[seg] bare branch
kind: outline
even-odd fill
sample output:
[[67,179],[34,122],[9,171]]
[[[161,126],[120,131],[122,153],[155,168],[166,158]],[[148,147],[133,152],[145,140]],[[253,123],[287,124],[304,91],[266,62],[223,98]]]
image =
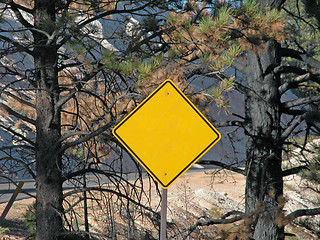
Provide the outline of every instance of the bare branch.
[[312,209],[300,209],[295,211],[291,213],[286,216],[286,224],[290,223],[291,222],[295,219],[299,217],[306,216],[312,216],[319,215],[320,213],[320,208],[314,208]]
[[9,4],[12,10],[15,14],[18,20],[24,27],[29,28],[33,28],[33,25],[31,24],[24,18],[19,10],[19,9],[30,13],[31,10],[15,3],[13,2],[15,1],[11,0]]
[[200,160],[196,163],[206,165],[215,165],[231,171],[239,173],[245,176],[246,174],[245,170],[229,165],[218,161],[212,160]]
[[[136,12],[144,9],[152,4],[152,1],[150,1],[145,4],[137,7],[136,8],[126,9],[114,9],[107,11],[105,11],[99,14],[92,16],[94,17],[89,18],[78,25],[78,30],[82,28],[88,24],[90,24],[90,23],[105,17],[108,16],[115,14],[128,13],[128,14]],[[59,47],[66,43],[71,37],[73,35],[67,35],[65,38],[61,39],[62,40],[58,43]]]
[[303,170],[308,169],[308,166],[306,165],[301,165],[303,166],[298,166],[293,168],[282,171],[282,176],[284,177],[299,173],[300,172]]
[[[215,127],[232,127],[230,126],[239,127],[243,127],[244,123],[240,121],[227,121],[223,122],[219,121],[215,121],[212,116],[206,116],[209,121],[214,124]],[[232,114],[238,117],[242,117],[236,114]]]
[[[228,213],[222,216],[221,219],[211,219],[207,221],[199,221],[195,223],[195,224],[184,230],[184,232],[187,232],[187,234],[185,237],[185,238],[189,236],[192,232],[196,230],[197,227],[202,226],[208,226],[218,224],[227,224],[236,222],[241,220],[244,218],[245,214],[241,212],[235,211],[234,213],[233,211],[230,213]],[[238,215],[232,218],[227,218],[225,217],[236,214]]]
[[2,35],[0,35],[0,39],[4,40],[4,41],[9,43],[13,45],[17,49],[13,52],[21,52],[22,50],[27,53],[31,55],[33,54],[32,51],[31,51],[25,46],[13,40],[12,39]]
[[107,172],[104,170],[97,169],[93,168],[85,168],[87,169],[82,169],[78,171],[74,172],[71,173],[65,176],[64,179],[65,181],[74,178],[74,177],[83,175],[87,173],[94,173],[106,176],[107,177],[112,177],[120,179],[120,181],[128,183],[130,185],[131,185],[127,180],[123,178],[119,175],[114,173]]
[[316,95],[318,96],[313,96],[304,98],[300,98],[292,101],[290,101],[283,103],[283,107],[285,108],[289,108],[298,106],[311,103],[318,102],[320,101],[320,95]]
[[312,81],[320,84],[320,73],[318,72],[314,73],[308,72],[293,79],[286,82],[279,87],[279,91],[281,95],[282,94],[288,90],[293,88],[297,88],[299,85],[301,83],[309,81]]
[[9,4],[11,5],[14,4],[16,8],[25,12],[32,14],[33,12],[33,10],[26,7],[25,6],[14,3],[14,1],[10,0],[12,1],[4,0],[0,0],[0,3]]
[[295,73],[301,75],[308,73],[308,71],[299,67],[293,66],[279,66],[275,68],[274,69],[275,74],[291,73]]
[[23,104],[24,104],[35,109],[35,105],[33,104],[29,101],[27,101],[19,97],[18,96],[11,93],[7,91],[2,91],[1,93],[11,97]]
[[291,122],[291,123],[285,130],[282,134],[281,137],[282,140],[285,140],[294,130],[304,119],[304,116],[300,116],[298,117]]
[[287,91],[288,90],[294,88],[296,88],[299,84],[307,81],[310,80],[310,73],[306,73],[306,74],[299,76],[290,81],[288,81],[283,84],[278,88],[280,95]]
[[154,32],[154,33],[138,42],[134,45],[129,47],[126,51],[127,52],[132,52],[136,51],[144,44],[146,44],[152,40],[152,39],[162,35],[163,33],[163,31],[157,31],[159,32]]
[[21,164],[32,177],[34,179],[36,179],[36,177],[32,170],[31,170],[29,166],[31,164],[28,164],[22,160],[17,158],[11,157],[2,157],[4,158],[0,158],[0,161],[5,160],[12,160]]
[[[69,148],[73,146],[75,146],[86,141],[87,141],[92,138],[99,135],[100,134],[108,129],[116,123],[113,122],[111,122],[107,124],[88,134],[83,137],[80,138],[72,142],[67,143],[62,146],[59,152],[61,154]],[[61,142],[60,140],[59,143]]]
[[2,108],[10,114],[24,121],[34,125],[34,127],[36,123],[35,120],[29,118],[15,111],[8,106],[3,103],[0,103],[0,107]]
[[221,122],[217,122],[211,121],[214,122],[214,126],[217,127],[232,127],[230,126],[239,127],[243,127],[244,123],[240,121],[229,121]]
[[90,131],[70,131],[64,134],[60,138],[57,142],[57,144],[59,144],[63,142],[65,140],[71,137],[76,136],[83,135],[87,135],[91,133]]
[[308,111],[307,110],[301,109],[282,109],[282,113],[289,115],[295,116],[299,116],[304,114]]
[[35,143],[21,134],[17,132],[10,127],[8,127],[2,124],[0,124],[0,127],[13,134],[13,135],[18,137],[24,141],[28,143],[34,147],[35,145]]
[[74,194],[91,191],[93,191],[108,192],[114,194],[131,202],[137,206],[141,207],[146,210],[153,213],[153,214],[159,214],[153,210],[153,209],[142,204],[127,196],[122,193],[115,191],[114,190],[100,187],[87,187],[85,188],[79,188],[66,192],[63,197],[65,198]]
[[305,53],[295,50],[287,48],[283,48],[281,49],[282,53],[282,56],[285,57],[291,57],[296,59],[302,61],[307,64],[314,68],[320,69],[320,61],[319,61],[311,56]]
[[95,71],[87,75],[77,83],[75,87],[72,90],[71,89],[69,94],[62,97],[61,96],[58,102],[57,101],[57,106],[60,107],[62,106],[68,101],[72,98],[73,98],[76,93],[90,80],[95,76],[97,75],[99,71]]

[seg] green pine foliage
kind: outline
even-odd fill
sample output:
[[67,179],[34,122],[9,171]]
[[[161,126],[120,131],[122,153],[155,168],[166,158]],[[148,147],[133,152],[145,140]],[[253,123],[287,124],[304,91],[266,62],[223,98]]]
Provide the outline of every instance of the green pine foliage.
[[138,75],[138,79],[141,80],[145,79],[151,76],[152,73],[161,66],[163,60],[163,56],[161,53],[160,55],[149,58],[151,59],[147,61],[143,61],[141,60],[137,62],[137,66],[136,68]]
[[35,202],[32,204],[28,205],[28,207],[26,211],[23,215],[25,219],[25,225],[28,231],[32,234],[34,234],[36,231],[36,202]]
[[52,34],[57,28],[55,21],[50,18],[49,16],[45,16],[42,21],[43,29],[46,33]]
[[235,60],[244,57],[246,52],[256,48],[264,48],[263,43],[269,39],[274,39],[280,41],[284,39],[286,34],[284,27],[285,21],[283,16],[276,10],[271,10],[262,6],[254,0],[249,0],[239,4],[239,1],[230,1],[223,3],[208,3],[188,2],[184,10],[169,14],[168,19],[169,27],[176,29],[170,33],[169,41],[176,43],[171,46],[171,54],[184,60],[186,64],[195,59],[199,59],[202,65],[214,74],[220,74],[218,78],[222,84],[213,88],[210,92],[210,94],[219,107],[227,107],[229,101],[221,95],[226,88],[229,92],[234,86],[233,79],[226,77],[222,77],[223,73],[233,64]]
[[103,58],[104,62],[103,65],[105,70],[115,72],[127,76],[132,75],[130,76],[135,76],[138,80],[142,80],[150,77],[153,72],[160,67],[164,59],[163,53],[155,56],[154,56],[149,59],[143,60],[139,58],[132,55],[129,55],[126,59],[122,60],[118,59],[115,54],[111,51],[105,50],[103,54]]
[[[209,16],[205,16],[200,20],[199,27],[199,33],[203,35],[208,34],[210,30],[213,25],[212,18]],[[189,21],[188,23],[184,24],[189,26],[189,30],[191,26],[191,24]]]
[[232,90],[233,90],[235,83],[235,77],[233,76],[229,78],[225,78],[221,79],[220,83],[218,86],[214,87],[208,91],[208,94],[214,99],[217,104],[217,106],[224,109],[227,114],[228,112],[228,108],[230,105],[230,100],[223,94]]
[[86,50],[85,46],[80,42],[75,40],[70,40],[67,45],[68,45],[68,47],[75,55],[80,56],[85,54]]
[[[0,237],[4,237],[2,236],[11,230],[9,228],[1,227],[0,225]],[[5,238],[4,238],[2,239],[7,239]]]
[[232,57],[235,58],[247,50],[251,49],[253,45],[257,46],[267,39],[283,39],[285,34],[283,27],[284,23],[283,16],[279,14],[276,10],[271,10],[264,8],[255,1],[245,1],[243,5],[236,4],[223,6],[213,11],[210,10],[212,6],[206,6],[200,5],[193,6],[192,11],[188,12],[169,13],[168,22],[177,30],[172,32],[170,36],[176,44],[173,48],[179,53],[187,59],[193,55],[197,55],[205,62],[209,63],[211,58],[211,65],[215,71],[221,71],[225,70],[225,66],[229,66],[233,63]]
[[222,7],[218,12],[216,18],[213,19],[214,27],[217,28],[225,27],[232,23],[232,9],[228,7]]

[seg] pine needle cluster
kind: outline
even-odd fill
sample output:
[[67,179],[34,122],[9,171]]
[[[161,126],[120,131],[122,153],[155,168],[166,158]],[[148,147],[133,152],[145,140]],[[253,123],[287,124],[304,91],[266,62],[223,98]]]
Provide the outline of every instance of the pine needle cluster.
[[241,6],[224,6],[215,11],[212,10],[211,6],[206,4],[192,1],[192,8],[188,11],[177,12],[169,14],[168,22],[175,30],[168,35],[168,39],[175,43],[173,49],[182,57],[189,61],[195,58],[201,58],[205,64],[210,61],[212,70],[218,71],[222,71],[226,66],[230,66],[235,58],[240,56],[240,54],[254,47],[259,46],[267,39],[272,39],[281,40],[285,37],[284,20],[278,11],[264,8],[254,1],[247,1]]
[[[173,43],[171,49],[171,57],[180,58],[187,64],[195,60],[199,62],[205,68],[207,68],[214,73],[223,73],[233,64],[236,59],[245,59],[245,55],[246,51],[264,48],[263,44],[266,40],[273,39],[279,41],[284,39],[286,35],[284,27],[285,21],[278,11],[265,8],[255,1],[245,1],[242,5],[236,4],[223,4],[217,5],[196,1],[188,1],[183,11],[174,12],[169,14],[168,21],[169,28],[174,29],[167,36],[167,41]],[[218,78],[221,82],[220,86],[214,87],[209,93],[220,107],[226,108],[230,102],[222,96],[222,93],[230,91],[234,86],[234,78]]]

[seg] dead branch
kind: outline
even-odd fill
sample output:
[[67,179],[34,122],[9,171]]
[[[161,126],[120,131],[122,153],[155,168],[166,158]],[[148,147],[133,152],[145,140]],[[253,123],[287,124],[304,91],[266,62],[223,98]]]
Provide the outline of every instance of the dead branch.
[[319,215],[320,213],[320,208],[314,208],[312,209],[300,209],[293,212],[287,215],[286,218],[285,225],[286,225],[291,222],[295,219],[299,217],[306,216],[312,216]]
[[85,188],[77,188],[66,193],[62,196],[65,198],[74,194],[81,193],[85,191],[91,191],[108,192],[114,194],[129,201],[137,206],[138,206],[156,215],[160,215],[151,208],[140,203],[135,200],[124,194],[111,189],[104,188],[100,187],[87,187]]
[[207,165],[215,165],[231,171],[239,173],[245,176],[246,174],[245,170],[239,168],[226,164],[223,163],[218,161],[212,160],[201,160],[196,163]]
[[[239,221],[243,219],[245,215],[245,213],[237,211],[231,211],[222,216],[220,219],[212,219],[205,221],[201,220],[197,222],[193,225],[183,231],[187,233],[185,236],[185,238],[187,237],[194,231],[199,227],[204,226],[208,226],[218,224],[226,224],[233,223]],[[236,215],[237,216],[230,218],[226,218],[232,215]]]

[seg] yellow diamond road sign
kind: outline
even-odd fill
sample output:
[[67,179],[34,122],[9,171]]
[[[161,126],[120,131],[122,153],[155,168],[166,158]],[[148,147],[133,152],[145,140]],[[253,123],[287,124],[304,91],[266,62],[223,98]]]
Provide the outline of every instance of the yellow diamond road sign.
[[113,129],[113,134],[147,171],[163,188],[167,188],[186,171],[216,143],[220,140],[220,134],[183,93],[171,80],[166,80],[138,106]]

